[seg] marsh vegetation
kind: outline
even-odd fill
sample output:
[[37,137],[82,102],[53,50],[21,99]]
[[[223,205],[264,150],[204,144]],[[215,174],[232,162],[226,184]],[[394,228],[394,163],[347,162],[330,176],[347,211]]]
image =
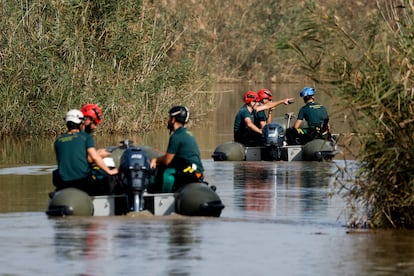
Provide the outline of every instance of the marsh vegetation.
[[356,178],[350,178],[346,167],[337,182],[345,193],[354,212],[350,216],[350,226],[359,227],[414,228],[414,184],[413,165],[414,153],[412,146],[414,141],[413,78],[414,69],[413,65],[414,55],[412,48],[414,33],[414,6],[412,1],[375,1],[371,7],[364,5],[349,13],[344,9],[307,3],[303,17],[289,39],[279,44],[280,48],[290,49],[296,52],[304,73],[316,83],[330,92],[336,99],[340,100],[355,123],[352,132],[359,134],[354,138],[358,139],[363,148],[356,154],[356,158],[362,162]]

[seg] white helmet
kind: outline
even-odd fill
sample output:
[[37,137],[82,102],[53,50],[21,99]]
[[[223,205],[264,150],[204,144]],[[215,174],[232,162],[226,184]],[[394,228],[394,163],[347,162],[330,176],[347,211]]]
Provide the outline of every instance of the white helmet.
[[72,122],[76,124],[80,124],[83,120],[84,118],[83,114],[80,110],[74,109],[72,109],[66,113],[65,120],[67,122]]

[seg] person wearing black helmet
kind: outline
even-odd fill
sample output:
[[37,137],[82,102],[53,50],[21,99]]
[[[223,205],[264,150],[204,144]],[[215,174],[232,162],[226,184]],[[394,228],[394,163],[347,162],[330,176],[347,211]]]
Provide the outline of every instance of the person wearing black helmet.
[[[305,105],[301,107],[298,114],[297,119],[293,127],[286,130],[286,134],[287,142],[290,145],[305,144],[310,141],[317,138],[325,139],[330,138],[330,133],[329,118],[327,110],[324,106],[316,102],[315,101],[315,89],[311,87],[305,87],[300,93],[300,97],[302,97],[305,103]],[[307,128],[300,128],[305,119],[308,126]]]
[[183,126],[188,122],[190,113],[187,107],[183,106],[174,106],[169,111],[169,117],[167,126],[170,131],[170,137],[166,153],[159,157],[151,159],[150,166],[151,169],[157,169],[155,183],[151,183],[148,189],[151,192],[173,192],[175,191],[184,185],[193,182],[202,182],[204,169],[201,161],[199,148],[195,138],[191,132]]

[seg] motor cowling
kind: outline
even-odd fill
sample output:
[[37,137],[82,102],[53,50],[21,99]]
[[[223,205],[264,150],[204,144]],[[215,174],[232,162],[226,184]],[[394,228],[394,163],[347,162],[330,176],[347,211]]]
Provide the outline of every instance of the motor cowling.
[[150,163],[149,159],[143,149],[139,147],[130,147],[125,150],[121,157],[120,164],[120,176],[122,185],[130,192],[131,197],[133,197],[132,201],[130,208],[133,211],[138,211],[142,210],[143,206],[143,192],[147,189],[149,182],[149,177]]
[[284,132],[283,128],[280,124],[271,122],[273,123],[266,124],[264,128],[263,127],[264,146],[281,146],[283,145],[284,137]]
[[149,159],[145,153],[141,148],[137,147],[133,147],[125,150],[121,157],[120,165],[120,169],[121,177],[123,184],[135,191],[141,191],[145,190],[148,186],[149,180],[149,173],[150,164]]

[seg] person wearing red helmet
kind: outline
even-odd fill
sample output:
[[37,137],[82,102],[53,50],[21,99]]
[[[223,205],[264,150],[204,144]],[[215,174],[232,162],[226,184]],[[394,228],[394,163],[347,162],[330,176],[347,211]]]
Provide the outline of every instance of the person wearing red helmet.
[[[257,112],[257,118],[261,129],[267,124],[272,122],[272,112],[275,108],[276,107],[272,107],[268,109],[268,112],[267,116],[264,110],[262,110]],[[270,102],[272,101],[272,92],[268,89],[262,89],[258,91],[258,99],[259,105],[265,105]]]
[[103,114],[101,109],[95,104],[86,104],[81,108],[81,112],[83,113],[85,119],[84,120],[84,131],[88,133],[92,133],[102,121]]
[[254,107],[258,100],[258,96],[256,92],[252,91],[248,91],[243,95],[243,100],[244,104],[236,115],[234,123],[234,141],[242,144],[248,146],[255,146],[259,145],[261,141],[262,131],[260,127],[255,124],[256,119],[256,115],[254,111]]
[[83,190],[92,196],[97,192],[107,187],[98,187],[100,183],[96,182],[93,176],[92,169],[87,158],[91,158],[94,163],[107,175],[114,175],[118,173],[118,168],[110,169],[105,163],[95,148],[93,137],[89,134],[81,130],[84,120],[84,114],[79,110],[74,109],[66,113],[65,120],[68,131],[56,139],[54,145],[58,169],[53,172],[53,183],[56,187],[56,191],[69,187],[74,187]]
[[254,110],[257,112],[273,109],[278,106],[282,104],[288,105],[292,103],[293,103],[294,98],[287,98],[280,100],[276,101],[272,101],[272,93],[267,89],[263,89],[258,92],[262,91],[261,93],[262,97],[257,97],[259,98],[259,102],[266,94],[269,101],[266,102],[262,101],[262,104],[254,106]]
[[[271,122],[271,117],[270,119],[261,111],[268,110],[272,110],[276,107],[282,104],[288,105],[293,102],[293,98],[288,98],[274,102],[269,100],[265,102],[259,103],[261,99],[257,93],[253,91],[249,91],[245,93],[243,98],[245,103],[236,116],[234,126],[234,141],[238,142],[247,146],[259,146],[262,142],[262,129],[266,123]],[[265,91],[260,92],[263,98],[266,94]],[[270,90],[265,89],[267,93],[271,94]],[[268,95],[267,98],[271,98]]]
[[[103,113],[101,109],[98,105],[91,103],[83,106],[80,111],[83,113],[84,117],[83,131],[84,131],[89,134],[92,134],[96,129],[99,124],[101,124],[103,117]],[[101,149],[97,149],[97,150],[99,154],[102,158],[108,157],[112,154],[109,152],[104,148],[99,148]],[[91,158],[89,158],[89,161],[92,162]]]

